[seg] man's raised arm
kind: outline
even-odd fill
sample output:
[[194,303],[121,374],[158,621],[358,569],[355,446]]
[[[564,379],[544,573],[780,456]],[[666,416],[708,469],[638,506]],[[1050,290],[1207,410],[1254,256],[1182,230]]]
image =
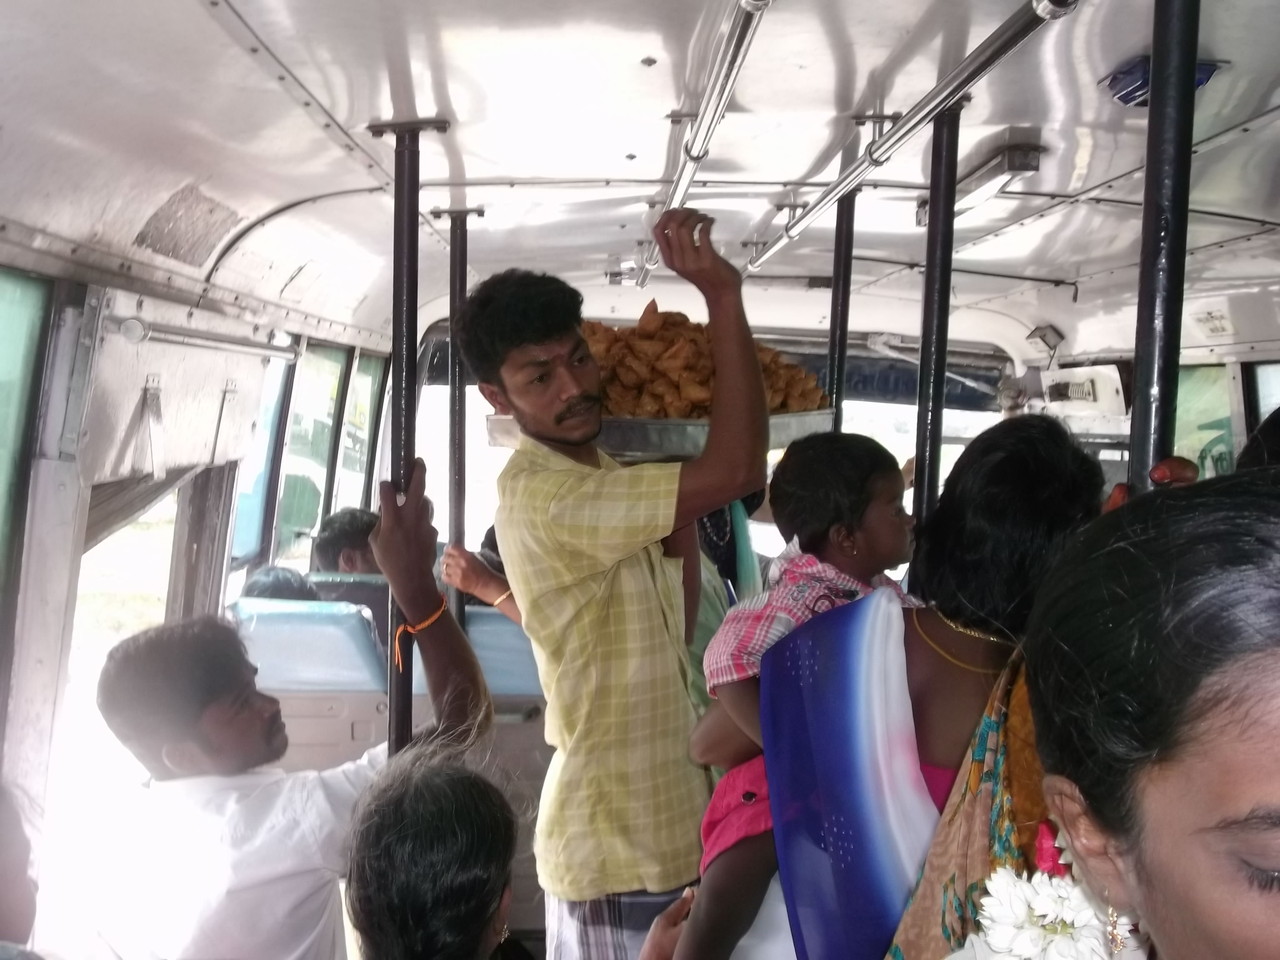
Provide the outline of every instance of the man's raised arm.
[[760,490],[766,483],[767,409],[760,363],[748,325],[742,300],[741,277],[737,270],[715,251],[711,238],[712,219],[690,208],[665,212],[655,227],[654,236],[666,265],[701,291],[708,308],[710,341],[715,370],[707,445],[701,456],[682,466],[674,527],[683,526],[730,502]]
[[392,484],[384,481],[380,487],[381,517],[370,538],[374,556],[388,582],[392,594],[408,624],[420,624],[434,617],[432,623],[415,635],[439,732],[447,735],[457,731],[483,733],[492,721],[492,704],[482,670],[464,632],[444,606],[444,601],[432,575],[437,534],[432,524],[429,502],[425,498],[425,466],[419,458],[402,505]]

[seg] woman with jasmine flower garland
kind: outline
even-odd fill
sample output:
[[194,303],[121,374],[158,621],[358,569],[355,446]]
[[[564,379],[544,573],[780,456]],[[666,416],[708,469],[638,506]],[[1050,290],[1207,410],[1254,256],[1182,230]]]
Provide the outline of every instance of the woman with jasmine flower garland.
[[[962,767],[945,805],[918,883],[885,960],[936,960],[960,949],[974,932],[987,880],[998,866],[1029,876],[1040,862],[1057,865],[1058,853],[1044,800],[1022,658],[1017,654],[994,660],[1002,639],[1020,641],[1025,634],[1033,601],[1051,565],[1071,537],[1099,515],[1104,484],[1099,466],[1073,442],[1063,425],[1045,416],[1024,416],[1002,422],[976,438],[962,454],[920,538],[911,586],[947,624],[976,639],[988,637],[985,660],[977,661],[970,647],[968,665],[987,669],[985,709],[979,706]],[[953,644],[955,632],[938,632],[932,616],[905,620],[909,668],[916,639]],[[1195,466],[1176,458],[1159,464],[1151,474],[1157,483],[1194,481]],[[917,741],[928,724],[928,712],[915,704]],[[1123,485],[1113,490],[1106,507],[1121,504],[1129,493]],[[949,645],[952,657],[963,650]]]
[[1024,643],[1030,701],[1044,773],[1041,796],[1051,819],[1061,826],[1062,857],[1043,847],[1030,881],[1004,866],[987,880],[975,932],[956,958],[1056,958],[1157,957],[1161,960],[1238,960],[1277,956],[1280,922],[1273,900],[1280,887],[1280,763],[1275,750],[1280,724],[1280,470],[1257,470],[1140,498],[1092,525],[1055,565],[1039,595]]

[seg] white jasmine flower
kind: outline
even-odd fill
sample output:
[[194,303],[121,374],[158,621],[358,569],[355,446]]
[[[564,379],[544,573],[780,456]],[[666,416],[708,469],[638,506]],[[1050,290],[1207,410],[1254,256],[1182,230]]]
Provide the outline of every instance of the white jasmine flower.
[[[1010,957],[1019,960],[1111,960],[1105,921],[1085,888],[1070,877],[1038,873],[1027,880],[1008,867],[1000,868],[988,879],[978,919],[982,934],[971,938],[957,958]],[[1134,952],[1124,951],[1133,957],[1144,955],[1137,944],[1133,943]],[[1131,929],[1132,924],[1122,919],[1122,929]]]

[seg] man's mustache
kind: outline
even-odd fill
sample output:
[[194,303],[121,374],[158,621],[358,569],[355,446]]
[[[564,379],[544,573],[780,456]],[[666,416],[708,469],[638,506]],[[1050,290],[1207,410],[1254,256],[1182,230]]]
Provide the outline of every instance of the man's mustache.
[[585,395],[558,414],[555,419],[556,425],[584,413],[590,412],[601,406],[601,398],[597,395]]

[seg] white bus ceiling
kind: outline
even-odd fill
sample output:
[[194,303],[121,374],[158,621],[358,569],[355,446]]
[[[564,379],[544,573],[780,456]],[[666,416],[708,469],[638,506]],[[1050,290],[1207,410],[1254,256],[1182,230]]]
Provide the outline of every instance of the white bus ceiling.
[[[606,275],[638,257],[652,203],[664,200],[685,129],[668,116],[696,111],[728,4],[723,0],[419,2],[404,0],[135,0],[121,4],[8,0],[0,48],[7,72],[0,94],[0,263],[164,296],[289,330],[381,350],[389,345],[393,145],[364,131],[369,121],[442,116],[451,130],[422,134],[421,327],[447,313],[448,224],[430,219],[431,208],[484,207],[485,217],[470,219],[471,280],[516,264],[559,273],[584,289],[589,314],[630,320],[650,296],[675,307],[696,305],[661,269],[647,288],[609,285]],[[1150,50],[1151,0],[1082,0],[1074,15],[1047,25],[977,86],[962,118],[961,175],[1008,141],[1043,144],[1040,170],[958,220],[953,338],[995,344],[1020,364],[1044,364],[1049,354],[1025,335],[1047,322],[1068,334],[1058,358],[1123,354],[1132,350],[1146,126],[1144,110],[1116,104],[1098,82],[1122,62]],[[811,201],[872,133],[849,116],[906,110],[1018,7],[1019,0],[777,0],[766,14],[688,200],[718,217],[717,238],[739,264],[786,223],[785,205]],[[1216,0],[1202,10],[1201,57],[1229,62],[1198,95],[1187,302],[1186,355],[1250,358],[1280,355],[1276,279],[1280,274],[1280,81],[1273,53],[1280,38],[1280,5],[1271,0]],[[927,130],[876,171],[857,201],[852,329],[917,333],[924,233],[914,218],[929,179]],[[830,292],[806,281],[830,276],[834,212],[771,259],[749,282],[749,313],[758,327],[824,330]]]

